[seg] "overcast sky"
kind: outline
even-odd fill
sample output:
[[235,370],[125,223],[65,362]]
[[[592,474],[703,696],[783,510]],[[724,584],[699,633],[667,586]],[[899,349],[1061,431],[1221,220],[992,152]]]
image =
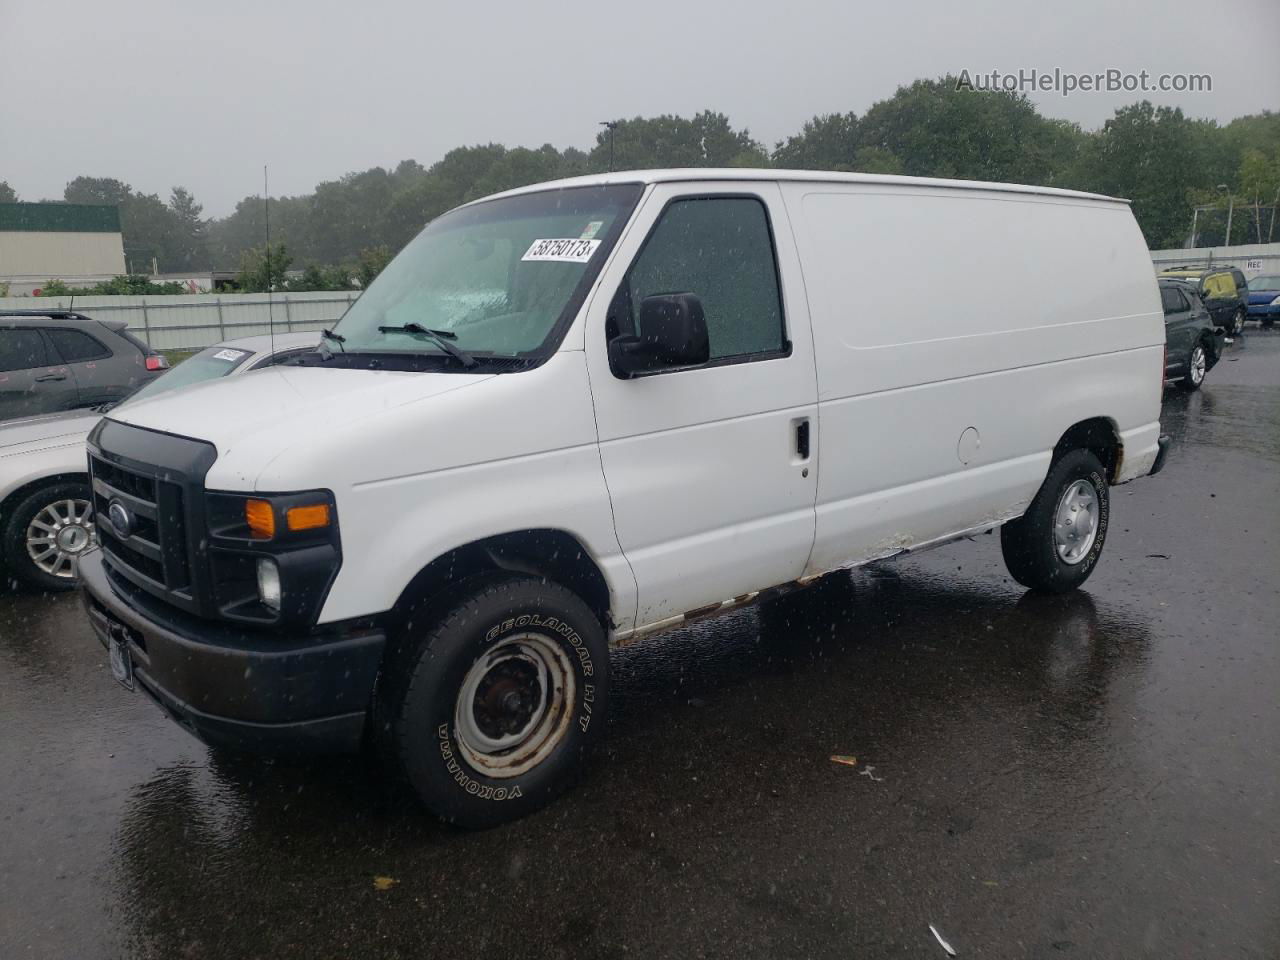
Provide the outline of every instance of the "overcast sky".
[[[817,113],[865,109],[914,78],[994,70],[1208,72],[1214,80],[1212,93],[1146,94],[1149,99],[1220,121],[1280,105],[1280,1],[1126,3],[1122,0],[1082,0],[1061,4],[1005,0],[856,2],[852,0],[750,0],[743,4],[656,0],[636,4],[554,3],[247,0],[0,0],[0,175],[25,199],[60,198],[66,181],[80,174],[116,177],[167,199],[170,186],[186,185],[211,215],[226,215],[241,197],[260,191],[262,164],[270,164],[272,194],[307,193],[321,180],[409,157],[429,165],[454,146],[480,142],[589,147],[603,118],[719,110],[770,147]],[[1138,94],[1033,94],[1043,113],[1095,127]]]

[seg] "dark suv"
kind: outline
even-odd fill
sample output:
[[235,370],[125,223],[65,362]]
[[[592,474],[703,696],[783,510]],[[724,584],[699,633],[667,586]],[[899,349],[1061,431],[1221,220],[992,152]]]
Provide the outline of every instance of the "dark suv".
[[1192,285],[1217,324],[1225,329],[1228,336],[1236,336],[1242,332],[1247,314],[1249,296],[1247,283],[1241,269],[1230,265],[1217,266],[1191,265],[1166,269],[1160,272],[1159,277],[1179,280]]
[[169,366],[166,360],[128,332],[123,321],[99,321],[71,311],[17,311],[0,312],[0,421],[119,401],[143,384],[159,376]]
[[1181,388],[1191,391],[1199,389],[1207,372],[1216,364],[1221,355],[1226,335],[1221,327],[1216,325],[1208,310],[1196,292],[1196,283],[1163,278],[1159,280],[1166,331],[1166,361],[1165,380],[1175,380]]

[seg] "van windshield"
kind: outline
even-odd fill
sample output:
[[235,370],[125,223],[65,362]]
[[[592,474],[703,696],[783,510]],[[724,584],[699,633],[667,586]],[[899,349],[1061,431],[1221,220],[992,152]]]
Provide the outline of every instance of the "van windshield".
[[543,191],[490,201],[457,209],[430,223],[382,272],[336,326],[343,354],[428,354],[463,369],[451,352],[440,347],[439,337],[481,363],[486,359],[540,358],[554,349],[640,196],[639,183]]

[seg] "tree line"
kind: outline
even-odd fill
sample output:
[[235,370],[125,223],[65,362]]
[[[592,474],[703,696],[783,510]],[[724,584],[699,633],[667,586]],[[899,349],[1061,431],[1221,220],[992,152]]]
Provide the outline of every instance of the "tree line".
[[[507,147],[496,143],[455,148],[429,167],[408,159],[389,170],[379,166],[319,184],[312,194],[269,198],[273,250],[264,249],[266,206],[260,196],[246,196],[227,217],[207,219],[189,191],[175,186],[167,202],[112,178],[78,177],[66,186],[63,201],[119,204],[130,272],[149,272],[153,260],[162,272],[237,268],[247,289],[290,283],[300,289],[327,289],[366,281],[427,222],[456,205],[497,191],[551,179],[605,171],[612,149],[614,170],[666,167],[770,167],[887,173],[1047,185],[1128,197],[1151,248],[1182,247],[1189,237],[1194,204],[1218,204],[1222,212],[1198,220],[1199,245],[1224,243],[1228,199],[1235,205],[1230,243],[1280,240],[1268,211],[1280,196],[1280,113],[1266,111],[1221,125],[1144,101],[1121,108],[1097,131],[1041,115],[1027,96],[1008,92],[957,90],[954,76],[913,82],[859,116],[851,112],[816,116],[770,150],[720,112],[704,111],[691,118],[666,115],[628,119],[598,133],[592,149]],[[290,265],[305,269],[301,277],[282,279]],[[0,201],[16,198],[0,181]]]

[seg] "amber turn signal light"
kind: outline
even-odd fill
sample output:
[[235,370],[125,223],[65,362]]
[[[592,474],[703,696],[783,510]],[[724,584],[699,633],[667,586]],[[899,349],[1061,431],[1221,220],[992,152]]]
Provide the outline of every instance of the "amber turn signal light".
[[270,539],[274,537],[275,531],[275,517],[272,505],[265,500],[249,499],[245,502],[245,519],[251,533],[257,539]]
[[286,510],[286,518],[287,526],[290,531],[296,532],[327,527],[330,523],[330,509],[328,504],[313,505],[292,507]]

